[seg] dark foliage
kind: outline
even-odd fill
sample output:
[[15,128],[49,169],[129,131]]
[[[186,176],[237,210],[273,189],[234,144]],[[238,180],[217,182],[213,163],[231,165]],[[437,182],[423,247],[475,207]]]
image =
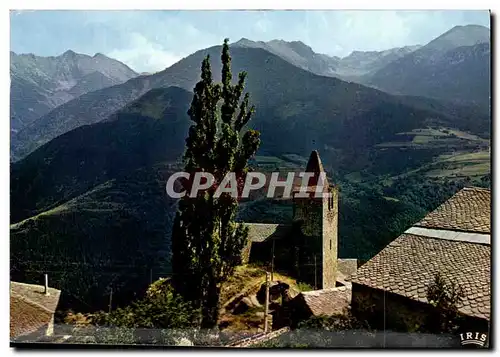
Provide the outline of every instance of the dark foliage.
[[[203,61],[201,79],[195,86],[193,100],[188,113],[193,123],[189,130],[184,157],[185,166],[184,171],[194,176],[195,172],[207,172],[215,176],[215,182],[209,190],[198,192],[197,196],[186,195],[180,199],[174,224],[172,237],[173,269],[173,279],[176,289],[188,301],[202,311],[202,328],[213,328],[217,324],[219,312],[219,299],[221,284],[231,276],[236,266],[241,263],[241,252],[247,241],[248,228],[235,222],[238,205],[238,200],[227,193],[216,196],[217,188],[236,185],[242,183],[247,172],[247,162],[256,152],[260,144],[259,133],[253,130],[244,129],[255,110],[249,104],[249,93],[242,96],[245,84],[246,72],[239,73],[237,85],[231,84],[232,76],[228,42],[227,38],[222,48],[222,84],[214,84],[208,55]],[[234,182],[224,182],[227,173],[234,174]],[[184,186],[189,191],[192,180]]]
[[[195,310],[190,303],[184,302],[182,298],[173,290],[168,281],[161,279],[152,284],[148,289],[144,297],[123,308],[119,308],[110,312],[101,312],[91,315],[90,319],[92,324],[102,328],[99,330],[107,332],[103,334],[96,330],[96,335],[101,341],[96,342],[107,342],[114,339],[116,343],[146,343],[153,344],[157,343],[170,345],[175,344],[180,337],[193,339],[200,318],[199,311]],[[124,339],[124,335],[129,338]]]
[[465,297],[463,289],[459,285],[452,281],[448,281],[439,273],[435,275],[433,283],[427,287],[427,299],[430,304],[435,307],[437,313],[429,315],[429,320],[426,324],[425,329],[434,333],[454,333],[458,331],[460,327],[460,323],[463,318],[458,310],[458,306],[463,298]]
[[49,285],[62,290],[61,308],[71,307],[80,311],[92,311],[108,307],[111,290],[113,290],[113,306],[121,306],[143,292],[152,278],[170,274],[170,253],[169,234],[173,218],[171,206],[174,202],[166,197],[164,180],[158,171],[144,169],[135,172],[123,178],[99,186],[85,195],[80,196],[53,211],[25,221],[11,227],[11,264],[10,271],[12,280],[37,284],[43,283],[43,273],[49,274]]

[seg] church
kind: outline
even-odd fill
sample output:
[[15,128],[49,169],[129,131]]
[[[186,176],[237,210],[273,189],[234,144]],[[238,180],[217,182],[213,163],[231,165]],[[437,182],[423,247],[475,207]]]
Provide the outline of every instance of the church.
[[306,190],[307,196],[299,186],[294,186],[292,193],[293,207],[293,216],[288,224],[245,223],[249,228],[248,243],[243,253],[243,263],[259,262],[267,266],[270,271],[285,271],[301,282],[307,283],[316,290],[335,288],[348,275],[354,273],[357,267],[357,263],[355,259],[338,260],[338,187],[329,183],[327,179],[323,183],[323,195],[315,195],[320,174],[325,173],[318,151],[312,151],[304,172],[313,173]]

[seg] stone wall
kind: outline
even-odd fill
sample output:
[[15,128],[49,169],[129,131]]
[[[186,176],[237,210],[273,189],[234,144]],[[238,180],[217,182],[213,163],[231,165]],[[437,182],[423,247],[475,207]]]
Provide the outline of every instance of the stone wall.
[[296,238],[297,244],[299,264],[298,263],[299,274],[302,280],[319,289],[325,289],[335,287],[336,283],[337,262],[338,250],[338,191],[337,187],[331,187],[329,191],[331,197],[315,198],[294,198],[294,222],[300,222],[300,237]]
[[338,250],[338,189],[336,188],[330,188],[329,192],[331,196],[323,199],[323,204],[322,239],[323,243],[322,252],[322,289],[332,288],[336,286]]
[[323,203],[321,198],[294,198],[294,221],[302,221],[301,230],[302,234],[306,236],[318,238],[322,236],[322,223],[323,219],[322,212],[322,203]]
[[[431,305],[378,289],[373,289],[366,286],[352,283],[352,301],[351,306],[353,314],[361,320],[365,320],[369,323],[371,328],[378,329],[386,329],[394,331],[414,332],[424,325],[429,315],[437,313]],[[489,328],[489,323],[488,321],[464,315],[463,326],[466,330],[471,329],[472,331],[487,332]]]
[[314,287],[320,289],[322,285],[322,261],[322,248],[323,244],[322,240],[323,224],[323,207],[321,198],[294,198],[294,225],[296,228],[293,239],[296,251],[294,259],[296,260],[296,274],[299,280],[305,282]]
[[351,305],[353,314],[360,319],[368,321],[371,327],[375,329],[391,329],[397,331],[405,331],[412,332],[417,330],[425,321],[426,314],[429,313],[429,305],[408,299],[401,296],[377,289],[373,289],[366,286],[352,283],[352,301]]

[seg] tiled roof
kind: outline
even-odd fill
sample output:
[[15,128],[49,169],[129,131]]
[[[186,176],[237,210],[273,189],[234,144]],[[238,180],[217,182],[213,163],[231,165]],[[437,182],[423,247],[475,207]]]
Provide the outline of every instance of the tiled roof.
[[461,190],[452,197],[426,216],[426,217],[414,226],[443,229],[483,233],[490,233],[491,205],[491,197],[490,190],[482,188],[469,187]]
[[47,325],[51,320],[53,314],[37,305],[17,295],[10,295],[10,337],[13,338],[34,332]]
[[48,287],[48,295],[44,295],[44,286],[38,285],[15,282],[10,282],[10,288],[11,294],[16,294],[28,299],[33,302],[44,307],[46,309],[50,311],[55,312],[57,305],[59,301],[60,294],[60,290],[54,288]]
[[36,331],[49,323],[55,311],[59,301],[60,291],[49,287],[49,295],[45,295],[43,286],[13,282],[10,282],[10,337],[16,337]]
[[263,242],[270,238],[275,239],[279,239],[287,236],[290,231],[291,227],[290,225],[282,224],[273,224],[251,223],[243,223],[249,227],[249,233],[248,237],[251,242]]
[[344,313],[350,304],[351,302],[351,290],[345,287],[337,287],[335,288],[303,292],[296,298],[302,299],[314,316],[324,315],[329,316]]
[[463,288],[465,296],[462,302],[458,305],[459,311],[467,315],[486,319],[490,319],[490,260],[491,256],[490,247],[486,245],[425,237],[409,234],[403,234],[387,246],[377,255],[358,269],[356,275],[352,278],[352,282],[398,294],[416,300],[427,303],[426,294],[427,286],[434,281],[435,274],[439,272],[447,279],[455,282]]

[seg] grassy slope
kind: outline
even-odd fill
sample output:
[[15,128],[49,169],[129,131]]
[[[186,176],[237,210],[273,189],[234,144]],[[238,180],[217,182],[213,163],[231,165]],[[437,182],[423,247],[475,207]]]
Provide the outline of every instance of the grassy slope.
[[177,87],[149,93],[148,99],[155,98],[150,106],[145,103],[132,103],[130,108],[102,123],[76,129],[47,144],[24,160],[12,165],[11,174],[11,279],[39,284],[44,272],[49,272],[51,284],[63,290],[63,305],[70,305],[82,310],[106,308],[112,288],[114,305],[128,302],[135,294],[140,294],[150,280],[169,273],[170,248],[169,241],[171,222],[175,209],[174,203],[166,197],[165,184],[173,169],[172,165],[180,154],[188,124],[185,117],[191,95]]
[[[219,324],[223,326],[226,331],[240,331],[255,332],[263,330],[263,318],[257,313],[264,313],[264,307],[257,307],[241,314],[234,314],[226,310],[225,306],[229,305],[231,302],[244,296],[248,296],[256,293],[266,281],[266,270],[258,266],[250,265],[244,265],[236,268],[234,275],[226,282],[223,285],[220,298],[221,308],[221,312],[219,320]],[[282,273],[274,272],[274,281],[280,281],[289,285],[291,290],[300,291],[302,285],[298,284],[296,280]]]
[[107,121],[90,126],[84,126],[67,133],[48,143],[21,161],[11,165],[11,224],[60,205],[106,181],[124,177],[140,167],[148,168],[162,162],[174,162],[183,152],[184,139],[190,124],[185,118],[191,96],[188,92],[178,88],[172,87],[149,94],[146,103],[154,97],[154,103],[163,106],[155,110],[160,113],[152,117],[136,110],[139,104],[135,103]]
[[[137,171],[125,178],[106,182],[90,192],[75,198],[61,206],[15,224],[11,225],[11,280],[39,283],[43,272],[49,273],[51,285],[63,291],[62,305],[77,307],[81,310],[92,310],[98,308],[107,308],[109,289],[113,289],[114,303],[119,304],[127,301],[147,286],[152,275],[156,278],[169,273],[170,265],[169,229],[171,225],[173,202],[168,200],[164,191],[165,183],[158,170],[143,170]],[[147,201],[148,205],[137,204],[143,200]]]

